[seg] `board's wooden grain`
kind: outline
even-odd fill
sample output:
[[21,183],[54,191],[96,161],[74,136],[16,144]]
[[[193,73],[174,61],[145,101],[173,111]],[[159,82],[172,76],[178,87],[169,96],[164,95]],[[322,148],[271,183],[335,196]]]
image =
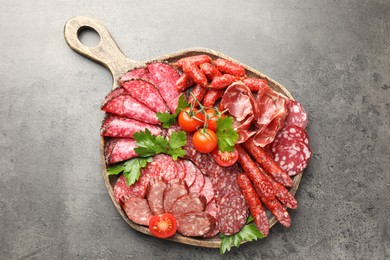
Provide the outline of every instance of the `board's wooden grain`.
[[[219,57],[241,64],[246,70],[248,77],[255,77],[265,79],[269,82],[270,87],[292,99],[293,98],[289,91],[283,86],[269,77],[250,67],[221,53],[205,48],[194,48],[183,50],[146,61],[135,61],[127,58],[118,47],[106,28],[97,21],[91,18],[82,16],[78,16],[70,19],[65,25],[64,32],[64,36],[66,41],[71,48],[82,55],[99,63],[108,68],[112,75],[113,79],[113,88],[118,87],[118,79],[129,70],[138,67],[142,67],[147,63],[153,61],[164,61],[172,63],[184,57],[202,54],[206,54],[215,59]],[[148,235],[152,235],[147,227],[138,225],[130,221],[116,200],[113,193],[113,188],[117,177],[113,176],[107,176],[107,167],[104,155],[104,150],[105,140],[101,136],[100,148],[101,154],[100,154],[103,179],[108,192],[111,199],[122,218],[134,229]],[[187,237],[177,234],[168,240],[195,246],[214,248],[220,248],[220,238],[207,239]],[[100,36],[100,41],[96,47],[89,47],[82,44],[78,38],[79,32],[84,28],[90,28],[95,30]],[[293,186],[290,191],[294,196],[298,188],[302,177],[302,172],[293,178]],[[276,217],[269,218],[270,228],[277,223]]]

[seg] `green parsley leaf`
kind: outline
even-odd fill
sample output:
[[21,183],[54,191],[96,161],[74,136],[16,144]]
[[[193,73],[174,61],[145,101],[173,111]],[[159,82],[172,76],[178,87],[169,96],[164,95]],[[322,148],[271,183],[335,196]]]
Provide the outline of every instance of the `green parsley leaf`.
[[227,116],[223,118],[222,117],[217,120],[217,129],[216,133],[218,138],[218,145],[219,149],[223,152],[227,151],[229,152],[233,152],[234,150],[234,146],[238,140],[238,134],[233,128],[233,124],[234,120],[233,117]]
[[247,224],[237,233],[233,235],[228,236],[222,235],[220,235],[221,243],[220,250],[220,254],[223,254],[228,251],[234,246],[238,248],[241,244],[243,242],[249,242],[255,240],[264,238],[264,235],[260,232],[252,221],[253,221],[253,217],[250,216],[247,221]]
[[162,136],[157,136],[157,137],[151,134],[151,132],[147,129],[146,128],[144,132],[142,131],[134,133],[133,138],[135,140],[136,140],[137,147],[134,149],[136,153],[142,157],[146,157],[161,153],[162,153],[167,150],[166,149],[168,145],[168,141]]
[[138,180],[140,176],[141,170],[143,168],[147,165],[147,163],[152,161],[153,160],[149,157],[147,158],[143,158],[139,157],[140,158],[134,158],[129,160],[124,163],[124,170],[123,174],[126,179],[126,182],[129,186],[133,184]]
[[120,164],[114,165],[115,166],[110,166],[107,170],[107,175],[116,175],[122,172],[126,180],[127,185],[131,185],[135,183],[139,178],[141,171],[141,169],[145,167],[147,163],[152,161],[151,157],[145,158],[137,157],[139,158],[133,158]]
[[159,120],[162,124],[163,129],[164,128],[168,128],[175,123],[176,119],[176,115],[175,114],[165,113],[157,112],[156,115]]
[[174,132],[170,135],[170,139],[168,140],[164,137],[160,135],[156,136],[152,135],[150,131],[147,128],[145,131],[141,131],[134,134],[133,137],[137,142],[136,143],[137,147],[134,150],[139,156],[144,157],[152,156],[157,154],[164,153],[171,155],[174,160],[177,160],[178,157],[183,157],[187,152],[180,147],[184,146],[186,143],[186,133],[183,131]]
[[114,166],[109,166],[107,169],[107,175],[117,175],[122,172],[123,172],[124,168],[124,164],[122,163],[123,164],[112,165]]
[[178,100],[178,105],[176,109],[174,114],[168,113],[169,112],[164,113],[158,112],[156,114],[157,117],[162,124],[163,129],[164,128],[168,128],[176,122],[177,117],[181,111],[185,108],[189,107],[190,105],[187,101],[184,95],[181,95]]

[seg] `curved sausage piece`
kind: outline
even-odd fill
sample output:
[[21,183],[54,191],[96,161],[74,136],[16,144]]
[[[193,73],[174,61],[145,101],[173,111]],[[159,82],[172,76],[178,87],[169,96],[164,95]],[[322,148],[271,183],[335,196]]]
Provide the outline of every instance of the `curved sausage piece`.
[[260,231],[261,231],[264,236],[267,236],[269,232],[269,224],[266,212],[263,207],[261,203],[260,199],[247,175],[244,173],[242,173],[237,176],[238,183],[249,206],[250,212],[254,219],[255,224]]

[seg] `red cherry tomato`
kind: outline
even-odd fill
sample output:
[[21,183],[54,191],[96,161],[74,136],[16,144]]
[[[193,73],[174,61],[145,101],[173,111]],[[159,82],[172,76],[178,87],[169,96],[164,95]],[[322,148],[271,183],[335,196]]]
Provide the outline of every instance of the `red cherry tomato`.
[[237,150],[232,151],[234,152],[229,152],[225,151],[225,152],[220,151],[218,147],[212,151],[212,155],[215,161],[221,166],[225,167],[233,165],[238,159],[239,156]]
[[[218,113],[213,109],[207,109],[206,112],[207,123],[207,127],[215,132],[216,132],[217,124],[217,122],[219,118]],[[220,116],[223,118],[226,116],[222,115]]]
[[192,110],[188,107],[181,111],[178,117],[178,121],[179,125],[184,131],[189,132],[194,132],[204,124],[204,115],[195,108],[191,111]]
[[218,141],[217,134],[216,136],[215,132],[209,129],[200,129],[195,132],[192,139],[193,144],[197,151],[201,152],[202,153],[208,153],[212,151],[217,147]]
[[164,213],[162,214],[156,215],[151,218],[149,222],[149,229],[153,235],[159,238],[167,238],[173,236],[176,232],[177,228],[177,224],[176,219],[172,214],[168,213]]

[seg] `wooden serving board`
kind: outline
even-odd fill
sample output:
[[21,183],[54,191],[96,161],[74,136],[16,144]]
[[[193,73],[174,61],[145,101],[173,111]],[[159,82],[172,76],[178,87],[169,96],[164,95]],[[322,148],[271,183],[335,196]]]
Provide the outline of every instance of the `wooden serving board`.
[[[292,99],[294,99],[287,89],[277,82],[256,70],[237,61],[221,53],[205,48],[192,48],[165,55],[146,61],[137,61],[127,58],[119,48],[105,27],[98,21],[88,17],[79,16],[72,18],[66,22],[64,29],[64,36],[67,43],[72,49],[80,54],[105,66],[111,72],[113,79],[113,89],[119,86],[118,79],[126,72],[131,69],[145,66],[147,62],[156,61],[164,61],[172,63],[184,57],[202,54],[208,54],[212,59],[223,58],[235,62],[245,67],[248,77],[255,77],[265,79],[269,82],[270,87]],[[116,200],[113,193],[113,188],[117,178],[116,176],[107,176],[107,166],[105,160],[104,152],[105,140],[101,136],[100,151],[102,173],[106,188],[111,199],[122,218],[134,229],[150,236],[151,234],[148,228],[134,223],[128,218]],[[220,248],[220,239],[217,237],[211,239],[207,239],[187,237],[177,234],[168,240],[200,247],[216,248]],[[81,30],[86,28],[96,30],[100,37],[100,42],[94,47],[88,47],[81,43],[78,36]],[[295,195],[302,177],[302,172],[293,178],[293,186],[289,191]],[[270,217],[269,222],[271,227],[277,223],[276,217]]]

